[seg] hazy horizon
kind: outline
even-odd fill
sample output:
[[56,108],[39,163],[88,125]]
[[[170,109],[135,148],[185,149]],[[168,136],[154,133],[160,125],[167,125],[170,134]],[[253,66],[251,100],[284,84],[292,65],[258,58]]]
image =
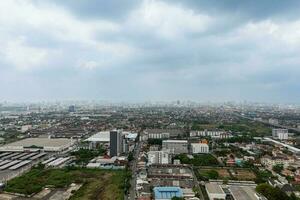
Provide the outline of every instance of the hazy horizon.
[[214,0],[134,0],[130,1],[78,0],[23,0],[6,0],[0,2],[0,101],[26,102],[76,100],[99,100],[117,102],[133,102],[189,100],[199,102],[224,102],[228,101],[243,102],[296,103],[300,103],[300,55],[300,1],[290,0],[241,1],[237,0],[222,1]]

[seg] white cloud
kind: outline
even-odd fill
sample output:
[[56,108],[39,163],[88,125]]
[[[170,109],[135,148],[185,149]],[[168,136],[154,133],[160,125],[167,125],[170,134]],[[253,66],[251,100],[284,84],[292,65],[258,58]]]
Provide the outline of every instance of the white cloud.
[[47,60],[48,53],[46,49],[39,48],[28,46],[28,45],[24,43],[24,39],[20,38],[19,38],[14,41],[8,41],[7,44],[2,47],[2,54],[7,61],[8,63],[12,63],[17,69],[21,70],[25,70],[46,64]]
[[177,37],[183,36],[189,33],[199,33],[207,30],[210,24],[213,20],[210,16],[202,14],[195,13],[192,9],[185,8],[179,5],[171,5],[161,1],[155,0],[145,0],[138,9],[134,10],[130,15],[128,24],[132,27],[138,31],[142,31],[155,33],[159,36],[169,39],[173,39]]
[[[299,63],[300,39],[300,20],[288,21],[277,21],[271,17],[265,20],[245,21],[236,20],[237,14],[200,11],[173,1],[145,0],[128,12],[124,18],[115,21],[101,15],[83,18],[64,7],[60,5],[59,1],[13,0],[2,0],[0,4],[0,77],[11,75],[7,80],[23,75],[23,71],[36,70],[41,79],[35,81],[39,84],[45,78],[47,83],[56,82],[57,76],[65,72],[62,76],[66,84],[80,89],[83,85],[77,85],[80,78],[90,84],[89,80],[94,78],[94,83],[100,79],[114,77],[116,81],[116,91],[121,92],[120,86],[125,87],[128,82],[142,91],[147,91],[143,88],[143,84],[150,88],[163,94],[167,91],[182,92],[181,88],[196,88],[200,86],[204,88],[219,84],[221,89],[227,83],[239,86],[243,84],[249,84],[249,89],[254,85],[272,85],[276,80],[280,84],[291,77],[298,77],[300,73]],[[37,68],[52,67],[44,71]],[[161,82],[164,83],[165,90],[162,91]],[[19,70],[19,72],[8,69],[9,67]],[[93,73],[84,73],[85,70]],[[88,91],[82,88],[83,93]],[[100,87],[95,84],[94,88]],[[290,73],[289,78],[286,72]]]
[[98,67],[99,65],[100,64],[95,61],[91,60],[89,61],[79,61],[78,64],[79,67],[85,69],[92,70]]
[[92,42],[94,35],[98,33],[102,33],[118,31],[118,25],[109,21],[101,20],[96,20],[82,21],[76,18],[70,13],[66,10],[53,4],[46,3],[34,3],[34,1],[30,0],[21,1],[17,0],[9,0],[5,1],[0,1],[0,24],[9,30],[9,29],[16,30],[17,27],[19,30],[26,29],[31,29],[42,30],[46,32],[63,40],[69,41],[73,40],[79,42],[83,41],[85,42],[89,41]]
[[[0,1],[0,43],[7,44],[7,52],[4,52],[6,59],[17,68],[25,70],[36,67],[46,61],[46,57],[49,56],[47,52],[52,51],[51,47],[46,46],[42,48],[34,46],[29,42],[25,44],[24,41],[19,40],[15,42],[15,38],[31,38],[29,39],[39,38],[41,33],[43,35],[42,39],[47,39],[55,41],[54,45],[57,51],[71,53],[70,49],[66,49],[65,43],[67,43],[73,46],[73,51],[89,51],[98,54],[105,62],[101,63],[113,63],[114,60],[121,59],[126,59],[133,54],[134,48],[125,43],[108,41],[100,37],[106,36],[120,32],[119,24],[109,21],[100,19],[98,20],[82,20],[77,18],[66,10],[53,4],[45,2],[37,2],[30,0],[21,1],[17,0],[8,0],[6,1]],[[55,60],[50,58],[47,60],[53,64]]]
[[289,45],[289,48],[295,47],[295,44],[298,48],[299,47],[300,41],[300,20],[293,21],[287,22],[277,22],[269,19],[267,20],[261,21],[254,23],[255,22],[250,22],[246,24],[237,30],[237,34],[241,36],[242,38],[240,39],[245,39],[246,37],[250,39],[265,40],[272,41],[275,43],[282,43],[286,45]]

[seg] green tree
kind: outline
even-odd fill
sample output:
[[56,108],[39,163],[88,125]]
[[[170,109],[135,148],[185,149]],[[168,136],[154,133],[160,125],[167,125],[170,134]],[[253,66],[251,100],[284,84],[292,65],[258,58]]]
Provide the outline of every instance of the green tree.
[[128,155],[128,160],[129,162],[133,160],[134,160],[133,152],[130,152]]
[[215,170],[209,170],[207,173],[207,174],[210,180],[211,179],[217,179],[219,177],[219,173]]
[[272,173],[270,171],[266,170],[262,170],[254,169],[254,171],[256,174],[256,178],[255,182],[259,184],[259,183],[263,183],[267,182],[268,179],[272,177]]
[[162,145],[162,139],[148,139],[148,144],[151,145]]
[[261,183],[263,184],[259,184],[256,188],[256,191],[261,194],[265,196],[268,200],[290,200],[290,197],[287,195],[277,187],[273,187],[270,185],[266,183]]
[[170,200],[184,200],[184,198],[182,197],[172,197],[172,199]]
[[281,173],[281,172],[283,169],[283,165],[282,165],[276,164],[278,165],[274,165],[272,169],[274,170],[272,171],[275,171],[277,173]]

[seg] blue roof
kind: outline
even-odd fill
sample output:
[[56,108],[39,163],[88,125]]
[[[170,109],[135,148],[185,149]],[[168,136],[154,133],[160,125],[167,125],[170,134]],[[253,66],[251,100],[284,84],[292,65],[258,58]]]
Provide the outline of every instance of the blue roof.
[[183,193],[181,188],[179,187],[154,187],[153,191],[154,191],[155,200],[164,199],[171,199],[171,198],[176,196],[177,197],[183,197]]

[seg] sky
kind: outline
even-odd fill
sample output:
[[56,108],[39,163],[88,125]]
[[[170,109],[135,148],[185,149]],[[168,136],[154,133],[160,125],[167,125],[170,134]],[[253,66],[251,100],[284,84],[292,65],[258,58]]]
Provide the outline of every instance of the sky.
[[6,0],[0,2],[0,101],[104,100],[113,101],[172,101],[176,100],[211,101],[246,101],[281,103],[300,103],[300,0],[253,0],[249,1],[233,0],[94,0]]

